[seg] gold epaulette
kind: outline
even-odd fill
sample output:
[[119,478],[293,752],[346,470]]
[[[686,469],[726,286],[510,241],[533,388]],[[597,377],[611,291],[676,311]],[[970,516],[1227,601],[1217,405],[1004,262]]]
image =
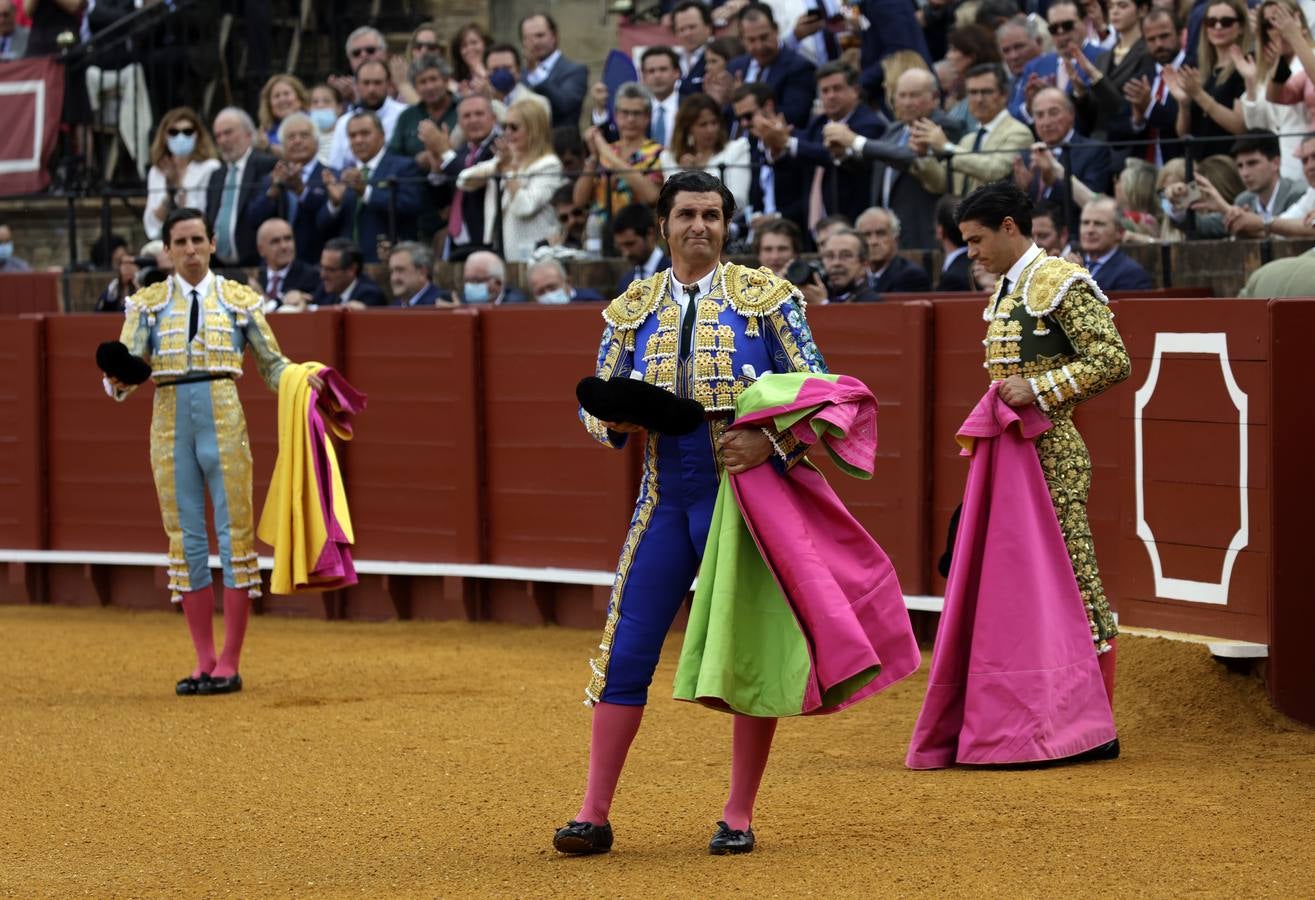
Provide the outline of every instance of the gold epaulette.
[[142,288],[127,299],[125,306],[126,312],[130,314],[134,312],[140,313],[144,312],[153,314],[159,312],[167,303],[170,295],[169,288],[169,279]]
[[632,282],[626,290],[606,307],[602,314],[606,322],[618,331],[635,330],[656,310],[666,289],[666,269],[644,279]]
[[1028,314],[1039,318],[1050,314],[1058,308],[1070,288],[1080,283],[1088,287],[1103,304],[1109,302],[1085,267],[1057,257],[1043,257],[1031,267],[1024,280],[1023,301]]
[[767,267],[753,268],[728,262],[724,267],[723,277],[729,304],[739,314],[751,319],[775,313],[783,304],[792,299],[802,306],[803,296],[790,282],[775,275]]
[[217,278],[217,294],[225,305],[235,311],[248,311],[262,308],[264,301],[262,295],[247,285],[224,278]]

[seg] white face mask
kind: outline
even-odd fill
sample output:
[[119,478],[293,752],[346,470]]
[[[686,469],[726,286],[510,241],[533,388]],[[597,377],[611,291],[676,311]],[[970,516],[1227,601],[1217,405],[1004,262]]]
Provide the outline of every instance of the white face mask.
[[167,137],[167,146],[171,153],[177,156],[186,156],[191,154],[194,150],[196,146],[196,135],[176,134]]
[[538,303],[549,304],[565,304],[570,302],[570,297],[567,291],[563,287],[542,293],[537,299]]

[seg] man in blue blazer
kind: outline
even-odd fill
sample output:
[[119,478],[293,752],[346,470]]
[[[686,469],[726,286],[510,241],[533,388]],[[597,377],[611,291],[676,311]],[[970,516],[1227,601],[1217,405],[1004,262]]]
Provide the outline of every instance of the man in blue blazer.
[[258,224],[276,217],[290,223],[295,241],[297,259],[311,266],[317,265],[326,236],[319,231],[317,215],[328,199],[322,172],[329,171],[317,160],[318,148],[315,125],[308,115],[299,112],[288,115],[279,126],[280,143],[285,155],[260,182],[255,195],[249,203],[246,212],[248,220]]
[[1153,287],[1152,280],[1147,271],[1119,248],[1123,235],[1123,229],[1119,221],[1117,206],[1114,200],[1109,198],[1098,198],[1089,202],[1083,209],[1081,221],[1080,244],[1084,264],[1100,288],[1106,292],[1117,290],[1148,290]]
[[285,298],[300,293],[303,297],[294,297],[294,301],[303,303],[321,287],[321,281],[318,268],[296,257],[296,250],[293,232],[288,222],[280,218],[270,218],[261,223],[257,231],[257,246],[262,262],[254,287],[266,298],[265,311],[269,312],[282,306]]
[[392,248],[388,261],[389,280],[394,306],[406,307],[437,306],[456,306],[449,292],[440,289],[432,283],[433,252],[427,245],[407,240]]
[[556,22],[546,13],[537,12],[524,17],[519,25],[525,64],[525,73],[522,80],[550,102],[552,126],[578,126],[588,84],[588,71],[586,66],[567,59],[558,48],[558,32]]
[[1061,59],[1071,48],[1080,46],[1083,53],[1093,64],[1102,51],[1100,45],[1083,43],[1087,25],[1084,14],[1074,0],[1053,0],[1045,12],[1054,48],[1052,52],[1042,54],[1031,60],[1024,68],[1018,80],[1022,84],[1021,93],[1015,90],[1008,107],[1010,114],[1020,121],[1031,125],[1031,114],[1027,108],[1028,98],[1047,85],[1056,87],[1071,95],[1073,89]]
[[[1048,199],[1063,206],[1070,187],[1063,176],[1066,166],[1070,176],[1079,180],[1095,194],[1111,195],[1115,166],[1111,151],[1107,144],[1095,141],[1078,132],[1075,127],[1075,109],[1068,95],[1055,88],[1046,88],[1036,94],[1032,102],[1035,131],[1047,148],[1046,154],[1024,152],[1020,157],[1020,164],[1027,172],[1027,183],[1018,185],[1027,192],[1035,205]],[[1080,217],[1075,207],[1068,223],[1071,231],[1076,230]]]
[[926,292],[931,290],[930,276],[926,271],[898,254],[901,225],[898,218],[890,211],[879,207],[866,209],[857,219],[854,226],[866,244],[873,289],[882,297],[890,293]]
[[373,112],[363,111],[353,115],[348,124],[348,136],[353,155],[360,165],[345,169],[340,178],[327,174],[325,181],[328,200],[317,216],[321,232],[349,238],[360,248],[366,262],[379,262],[378,242],[382,237],[392,241],[416,239],[417,232],[416,217],[422,201],[424,176],[412,160],[386,151],[384,132],[379,119]]
[[774,160],[786,161],[803,171],[802,182],[811,185],[817,166],[823,169],[822,196],[826,215],[843,215],[852,222],[868,206],[871,184],[870,164],[860,156],[834,157],[824,141],[823,130],[830,123],[844,123],[856,134],[871,139],[879,138],[890,126],[885,117],[861,103],[858,72],[845,63],[837,61],[825,64],[817,70],[817,90],[821,99],[823,114],[814,119],[803,134],[797,137],[789,135],[783,127],[764,132],[763,137]]
[[343,305],[353,309],[387,306],[387,301],[379,285],[364,273],[362,251],[348,238],[337,237],[329,240],[322,251],[320,265],[322,284],[309,300],[311,304],[318,307]]
[[691,94],[703,92],[703,84],[706,68],[706,47],[714,32],[713,20],[710,8],[699,0],[682,0],[674,9],[672,15],[672,29],[676,39],[681,68],[681,81],[678,89],[682,100]]
[[748,52],[728,63],[728,71],[746,84],[762,81],[772,88],[777,109],[791,125],[801,129],[807,127],[815,91],[815,69],[809,62],[797,54],[781,46],[779,32],[770,7],[758,2],[750,2],[738,14],[742,42]]
[[528,289],[531,299],[542,304],[563,304],[573,302],[601,302],[605,299],[596,291],[586,288],[574,288],[565,269],[559,260],[548,255],[532,263],[527,267],[526,276]]

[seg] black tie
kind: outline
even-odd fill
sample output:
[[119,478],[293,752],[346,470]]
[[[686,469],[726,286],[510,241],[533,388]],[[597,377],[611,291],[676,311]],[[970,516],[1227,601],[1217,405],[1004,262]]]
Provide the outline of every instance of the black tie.
[[189,335],[188,339],[189,343],[195,338],[198,330],[199,322],[199,306],[200,304],[198,292],[194,289],[191,293],[191,305],[189,317]]
[[975,137],[973,147],[974,152],[980,151],[985,138],[987,134],[987,130],[983,127],[978,130]]
[[1009,294],[1010,286],[1010,281],[1006,276],[1002,280],[1001,289],[996,299],[997,303]]
[[687,304],[682,321],[680,351],[680,358],[687,358],[690,354],[692,347],[692,338],[697,315],[697,301],[698,285],[683,285],[687,296]]

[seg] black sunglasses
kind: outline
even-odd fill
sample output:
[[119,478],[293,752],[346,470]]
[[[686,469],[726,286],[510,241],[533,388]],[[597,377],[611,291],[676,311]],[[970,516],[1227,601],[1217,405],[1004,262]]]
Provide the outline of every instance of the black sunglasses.
[[171,137],[176,136],[194,136],[197,130],[193,127],[178,127],[167,129],[167,135]]
[[374,46],[369,47],[360,47],[352,49],[349,54],[353,59],[363,55],[381,52],[383,48]]
[[1224,29],[1232,27],[1236,25],[1241,21],[1237,16],[1215,17],[1206,16],[1203,21],[1207,28],[1217,28]]
[[1056,35],[1071,32],[1077,27],[1077,20],[1062,20],[1048,24],[1048,30],[1051,35]]

